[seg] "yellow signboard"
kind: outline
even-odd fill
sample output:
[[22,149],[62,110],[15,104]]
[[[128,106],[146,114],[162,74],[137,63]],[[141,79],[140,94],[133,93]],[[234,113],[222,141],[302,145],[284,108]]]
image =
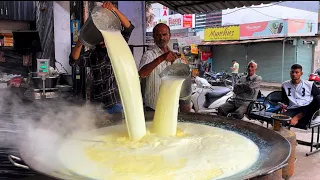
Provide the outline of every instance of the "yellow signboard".
[[204,41],[217,41],[234,40],[239,40],[240,38],[240,26],[224,26],[226,27],[222,27],[206,28],[204,31]]
[[194,44],[189,45],[191,46],[191,53],[194,54],[198,54],[198,49],[196,45]]

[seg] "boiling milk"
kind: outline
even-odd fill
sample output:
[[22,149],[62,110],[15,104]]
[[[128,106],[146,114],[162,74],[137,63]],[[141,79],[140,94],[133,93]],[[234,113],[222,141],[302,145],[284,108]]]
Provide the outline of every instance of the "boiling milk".
[[133,56],[129,47],[123,37],[120,31],[116,32],[109,32],[100,30],[104,38],[106,47],[108,52],[118,85],[121,98],[124,110],[127,128],[129,137],[133,140],[138,140],[142,138],[146,133],[145,121],[143,105],[139,77],[138,73]]
[[78,136],[83,137],[96,141],[102,141],[101,143],[93,142],[81,142],[74,140],[69,140],[63,143],[59,152],[59,156],[65,167],[78,174],[99,180],[184,180],[212,180],[230,176],[245,170],[254,164],[259,154],[259,150],[255,143],[245,137],[234,132],[206,125],[190,123],[178,123],[178,128],[176,136],[159,136],[150,132],[153,123],[147,122],[147,134],[140,141],[132,141],[128,138],[125,124],[107,127],[96,133],[94,132]]
[[185,79],[186,78],[172,77],[163,77],[161,80],[161,84],[158,97],[157,99],[156,108],[154,116],[153,125],[152,131],[157,134],[159,135],[166,136],[172,136],[176,135],[177,124],[178,112],[179,103],[179,99],[181,88],[182,85]]
[[[218,128],[199,124],[187,123],[177,123],[178,107],[179,97],[182,84],[184,79],[176,78],[172,79],[167,78],[163,79],[157,101],[154,122],[146,124],[143,111],[141,94],[138,74],[133,57],[127,44],[119,32],[109,32],[101,31],[104,38],[119,87],[121,97],[125,112],[126,124],[107,127],[84,135],[83,134],[66,141],[62,144],[58,154],[61,161],[67,168],[81,175],[100,180],[114,179],[121,180],[164,180],[178,180],[182,179],[199,180],[203,180],[216,179],[236,174],[250,167],[256,160],[259,154],[259,150],[255,143],[245,137],[233,132]],[[71,139],[79,139],[84,138],[103,142],[100,143],[96,142],[79,141]]]

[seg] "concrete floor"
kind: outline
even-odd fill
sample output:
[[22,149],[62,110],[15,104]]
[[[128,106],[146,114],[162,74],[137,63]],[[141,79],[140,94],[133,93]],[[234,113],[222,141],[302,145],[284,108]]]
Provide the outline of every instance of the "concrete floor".
[[[297,160],[295,164],[295,168],[294,175],[289,179],[292,180],[320,180],[320,171],[319,173],[320,165],[320,152],[307,157],[306,153],[310,151],[310,147],[297,144],[296,149],[296,156]],[[292,128],[291,130],[296,134],[296,138],[300,140],[309,141],[311,136],[311,130],[306,131],[298,129]],[[246,121],[257,124],[258,125],[263,125],[258,121],[248,120],[244,120]],[[266,123],[264,123],[263,126],[266,127]],[[315,136],[313,137],[316,137],[316,133]]]
[[[296,156],[297,160],[295,164],[295,170],[294,175],[289,179],[292,180],[320,180],[320,171],[319,173],[320,165],[320,152],[307,157],[306,153],[310,151],[310,147],[297,144],[296,149]],[[306,130],[308,131],[292,128],[291,130],[296,134],[296,138],[300,140],[309,141],[311,136],[311,130]],[[262,89],[262,94],[266,95],[273,91],[269,89]],[[256,123],[260,125],[262,124],[259,122],[254,122]],[[316,136],[316,134],[314,134],[314,139]],[[266,128],[266,123],[264,125]]]

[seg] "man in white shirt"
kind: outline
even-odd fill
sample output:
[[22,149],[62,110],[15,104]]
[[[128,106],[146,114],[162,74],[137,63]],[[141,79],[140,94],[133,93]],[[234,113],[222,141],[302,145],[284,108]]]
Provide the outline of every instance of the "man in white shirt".
[[144,53],[140,62],[139,69],[139,76],[142,78],[146,78],[145,90],[144,95],[144,102],[147,107],[147,109],[151,110],[155,110],[156,101],[158,96],[159,91],[161,82],[161,79],[159,75],[164,69],[170,65],[175,62],[176,63],[180,61],[176,53],[170,50],[168,46],[169,41],[171,36],[170,29],[166,24],[160,23],[153,28],[153,35],[154,41],[156,45],[153,49],[149,50]]
[[288,116],[292,117],[290,124],[295,126],[304,128],[308,124],[312,117],[315,112],[320,108],[319,103],[320,105],[320,98],[319,94],[320,94],[319,90],[316,86],[313,81],[309,81],[300,79],[303,74],[302,70],[302,66],[298,64],[291,65],[290,77],[291,75],[291,80],[285,81],[282,85],[282,102],[281,107],[288,110],[284,114],[288,115]]
[[257,63],[253,62],[255,61],[250,61],[248,64],[247,70],[248,74],[247,76],[243,76],[238,82],[238,83],[234,85],[233,91],[235,95],[236,96],[229,101],[221,105],[218,109],[218,115],[227,116],[231,116],[238,119],[242,119],[247,110],[248,106],[252,100],[256,100],[260,90],[260,86],[262,79],[260,75],[259,77],[256,73],[257,67]]
[[233,66],[231,67],[232,71],[232,85],[233,87],[236,83],[238,73],[239,69],[239,64],[235,61],[237,60],[232,60]]

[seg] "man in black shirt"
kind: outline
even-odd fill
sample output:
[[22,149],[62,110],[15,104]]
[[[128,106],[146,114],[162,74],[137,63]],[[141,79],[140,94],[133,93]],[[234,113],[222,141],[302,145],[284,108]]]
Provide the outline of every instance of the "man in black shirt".
[[[103,103],[109,114],[116,113],[120,113],[122,110],[121,100],[117,84],[112,67],[111,62],[106,49],[103,41],[93,49],[86,51],[84,54],[80,55],[81,50],[83,45],[78,41],[72,51],[69,58],[69,62],[71,66],[90,67],[91,69],[92,75],[91,98],[93,102],[98,103]],[[123,27],[121,32],[125,40],[128,42],[134,27],[128,19],[110,2],[104,2],[103,7],[115,12],[119,18]]]

